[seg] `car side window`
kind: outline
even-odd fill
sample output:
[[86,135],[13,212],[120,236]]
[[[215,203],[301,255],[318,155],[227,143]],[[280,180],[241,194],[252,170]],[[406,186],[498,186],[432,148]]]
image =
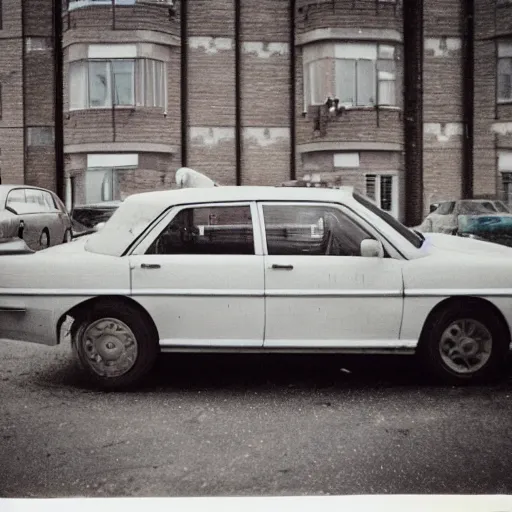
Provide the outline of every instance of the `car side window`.
[[445,203],[441,203],[439,207],[435,210],[435,213],[441,215],[449,215],[453,212],[455,204],[454,202],[443,202]]
[[45,212],[49,210],[48,206],[45,202],[43,194],[44,192],[36,189],[26,189],[26,201],[30,212],[36,213]]
[[253,228],[250,206],[199,207],[183,209],[174,217],[170,223],[148,249],[146,254],[166,254],[171,255],[182,254],[251,255],[255,254]]
[[55,212],[59,210],[59,209],[56,204],[52,195],[50,192],[42,191],[41,194],[42,192],[43,199],[48,211]]
[[19,188],[21,189],[14,189],[9,192],[6,201],[6,206],[13,208],[16,211],[23,210],[26,203],[25,193],[25,189]]
[[362,241],[366,239],[374,239],[371,235],[337,208],[327,206],[303,205],[264,205],[263,209],[268,255],[299,255],[360,256],[360,246]]

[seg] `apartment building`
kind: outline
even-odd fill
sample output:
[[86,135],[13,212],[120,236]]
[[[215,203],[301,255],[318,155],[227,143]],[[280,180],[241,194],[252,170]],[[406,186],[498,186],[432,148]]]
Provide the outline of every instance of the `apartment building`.
[[0,182],[35,184],[57,190],[63,179],[62,151],[56,151],[55,138],[56,129],[62,133],[62,107],[59,99],[62,95],[58,77],[60,58],[60,44],[55,38],[55,20],[60,18],[54,10],[51,0],[0,0]]
[[200,170],[225,185],[277,184],[305,176],[356,187],[394,215],[412,225],[418,223],[432,202],[453,198],[497,195],[512,199],[512,0],[61,0],[2,0],[0,34],[0,95],[0,173],[2,182],[23,182],[55,188],[69,204],[120,199],[131,193],[172,187],[176,168],[185,165]]

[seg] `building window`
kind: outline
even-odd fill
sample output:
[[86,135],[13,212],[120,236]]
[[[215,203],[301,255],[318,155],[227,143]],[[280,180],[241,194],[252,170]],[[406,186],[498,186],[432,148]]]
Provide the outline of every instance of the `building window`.
[[498,43],[497,82],[498,80],[497,95],[497,99],[498,103],[512,102],[512,41],[503,41]]
[[508,206],[512,206],[512,172],[503,172],[502,175],[502,179],[504,194],[503,198],[505,202],[506,202]]
[[303,53],[305,94],[306,110],[308,105],[318,105],[324,103],[327,97],[336,97],[340,99],[340,105],[349,107],[356,106],[368,107],[379,106],[397,106],[396,49],[394,45],[350,43],[321,43],[313,45],[306,46]]
[[38,146],[52,146],[54,143],[54,128],[51,126],[39,126],[35,127],[27,127],[27,145],[31,147]]
[[367,174],[365,177],[365,195],[371,199],[383,210],[388,212],[396,218],[398,215],[398,176],[391,174]]
[[111,6],[112,4],[116,5],[134,5],[136,2],[136,0],[64,0],[64,7],[67,2],[67,8],[69,11],[85,7],[92,6],[102,5]]
[[160,108],[166,110],[167,100],[166,62],[148,59],[92,59],[69,63],[69,98],[70,110],[97,108],[109,108],[113,106],[139,106]]
[[85,203],[92,204],[123,199],[121,183],[122,179],[122,174],[131,170],[137,169],[138,165],[138,154],[102,154],[98,155],[88,155],[86,176],[85,177]]

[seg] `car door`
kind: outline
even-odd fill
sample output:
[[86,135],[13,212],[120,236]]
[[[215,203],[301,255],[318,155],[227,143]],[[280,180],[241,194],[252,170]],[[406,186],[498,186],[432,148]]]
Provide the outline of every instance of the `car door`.
[[51,244],[52,241],[50,233],[51,215],[44,200],[43,191],[39,189],[26,188],[25,193],[27,205],[27,210],[24,218],[25,228],[24,233],[28,234],[26,239],[24,234],[24,240],[30,240],[30,245],[27,241],[27,245],[36,250],[42,249],[40,242],[44,232],[48,235]]
[[260,231],[253,226],[253,219],[257,219],[256,206],[249,203],[197,205],[175,208],[162,220],[133,252],[130,259],[133,298],[142,304],[156,322],[162,346],[231,347],[261,347],[263,343],[264,315],[264,275]]
[[336,347],[367,349],[396,346],[400,336],[403,302],[402,260],[386,257],[361,257],[360,246],[362,240],[375,237],[372,233],[349,216],[347,211],[333,204],[321,203],[260,203],[259,210],[264,235],[263,248],[265,254],[265,347],[327,348]]
[[50,235],[50,245],[56,245],[61,244],[64,240],[67,227],[67,214],[58,205],[53,195],[48,191],[42,191],[42,195],[48,212],[48,227]]

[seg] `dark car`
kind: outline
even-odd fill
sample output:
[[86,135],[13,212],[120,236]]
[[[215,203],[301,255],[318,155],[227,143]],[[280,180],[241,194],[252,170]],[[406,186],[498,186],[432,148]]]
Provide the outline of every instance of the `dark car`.
[[71,217],[73,232],[74,237],[92,233],[96,231],[98,225],[107,221],[118,208],[122,201],[109,201],[100,203],[81,205],[76,205],[72,208]]

